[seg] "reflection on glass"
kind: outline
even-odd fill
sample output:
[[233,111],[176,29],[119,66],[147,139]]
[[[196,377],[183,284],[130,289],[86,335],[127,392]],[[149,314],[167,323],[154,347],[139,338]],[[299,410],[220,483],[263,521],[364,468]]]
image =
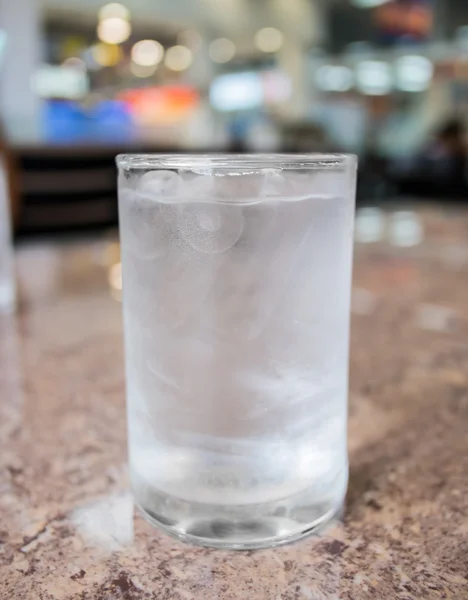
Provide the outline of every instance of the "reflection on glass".
[[71,514],[71,519],[83,539],[91,546],[112,552],[120,549],[131,543],[134,537],[133,524],[133,503],[130,493],[123,493],[101,498],[83,507],[77,509]]

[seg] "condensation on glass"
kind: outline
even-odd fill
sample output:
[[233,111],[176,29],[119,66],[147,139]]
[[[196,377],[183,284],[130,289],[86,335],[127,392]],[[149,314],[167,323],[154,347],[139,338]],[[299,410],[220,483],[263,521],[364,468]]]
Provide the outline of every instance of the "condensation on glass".
[[316,530],[340,511],[347,486],[347,405],[349,326],[356,163],[355,157],[342,155],[232,155],[210,156],[172,155],[128,155],[119,157],[119,204],[122,251],[130,468],[135,501],[150,521],[179,538],[208,546],[243,549],[273,546],[299,538]]

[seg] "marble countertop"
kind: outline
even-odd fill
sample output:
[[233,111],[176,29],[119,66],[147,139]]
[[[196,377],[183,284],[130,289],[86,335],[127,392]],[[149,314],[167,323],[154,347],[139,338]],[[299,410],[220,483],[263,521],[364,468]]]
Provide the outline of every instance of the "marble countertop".
[[468,599],[468,210],[427,208],[412,212],[361,211],[358,220],[353,305],[349,435],[351,474],[344,523],[336,523],[320,536],[274,550],[241,553],[210,550],[187,546],[163,535],[134,513],[127,486],[123,356],[119,283],[119,250],[113,234],[63,241],[37,241],[21,245],[17,253],[21,309],[15,317],[0,317],[0,599],[5,600],[215,600],[420,599]]

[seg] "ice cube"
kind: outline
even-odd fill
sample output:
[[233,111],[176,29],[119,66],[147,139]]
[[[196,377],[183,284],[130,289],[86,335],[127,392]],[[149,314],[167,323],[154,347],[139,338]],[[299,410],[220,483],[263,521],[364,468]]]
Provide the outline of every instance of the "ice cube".
[[161,170],[146,172],[140,179],[138,186],[139,193],[144,196],[162,202],[170,200],[178,197],[183,189],[183,180],[175,171]]
[[242,234],[244,225],[242,210],[239,206],[222,204],[197,202],[192,204],[184,204],[180,206],[178,218],[178,227],[183,239],[194,249],[209,254],[219,254],[229,249],[238,241]]
[[292,193],[293,189],[290,181],[282,173],[281,169],[262,169],[262,176],[263,179],[261,192],[262,196],[271,197],[286,197]]
[[217,198],[229,200],[233,202],[252,202],[259,201],[262,196],[262,190],[264,178],[262,172],[234,172],[224,173],[219,171],[213,173],[214,183],[214,192]]
[[131,176],[129,172],[123,171],[119,171],[118,178],[118,184],[119,192],[130,190],[134,187],[135,178]]
[[195,198],[198,200],[210,201],[214,201],[214,183],[215,185],[214,177],[208,173],[203,173],[197,174],[191,171],[189,172],[183,172],[180,174],[181,180],[181,193],[186,199]]
[[166,255],[169,233],[164,218],[168,210],[172,207],[166,207],[164,212],[162,206],[138,195],[133,192],[127,192],[127,196],[121,197],[121,227],[123,236],[126,241],[126,248],[132,256],[141,260],[153,260]]
[[310,195],[312,189],[310,175],[284,174],[281,169],[267,168],[255,171],[234,171],[224,172],[220,169],[200,170],[181,173],[179,184],[179,192],[187,199],[194,198],[205,201],[225,200],[234,203],[238,202],[245,204],[260,202],[266,198],[283,198]]

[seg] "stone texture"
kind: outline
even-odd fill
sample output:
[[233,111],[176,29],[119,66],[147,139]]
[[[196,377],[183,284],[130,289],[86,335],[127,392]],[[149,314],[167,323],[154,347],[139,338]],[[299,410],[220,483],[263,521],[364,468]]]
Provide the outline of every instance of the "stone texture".
[[[318,537],[275,550],[240,553],[215,551],[187,546],[165,536],[135,515],[127,488],[123,356],[119,293],[108,286],[108,269],[117,258],[112,236],[66,243],[37,243],[19,248],[18,259],[21,304],[17,317],[0,317],[0,600],[242,600],[347,600],[468,598],[468,213],[460,210],[420,210],[417,215],[424,230],[424,241],[415,247],[395,247],[386,240],[356,247],[354,310],[352,334],[349,442],[351,471],[346,517]],[[392,227],[392,215],[384,215],[386,235]]]

